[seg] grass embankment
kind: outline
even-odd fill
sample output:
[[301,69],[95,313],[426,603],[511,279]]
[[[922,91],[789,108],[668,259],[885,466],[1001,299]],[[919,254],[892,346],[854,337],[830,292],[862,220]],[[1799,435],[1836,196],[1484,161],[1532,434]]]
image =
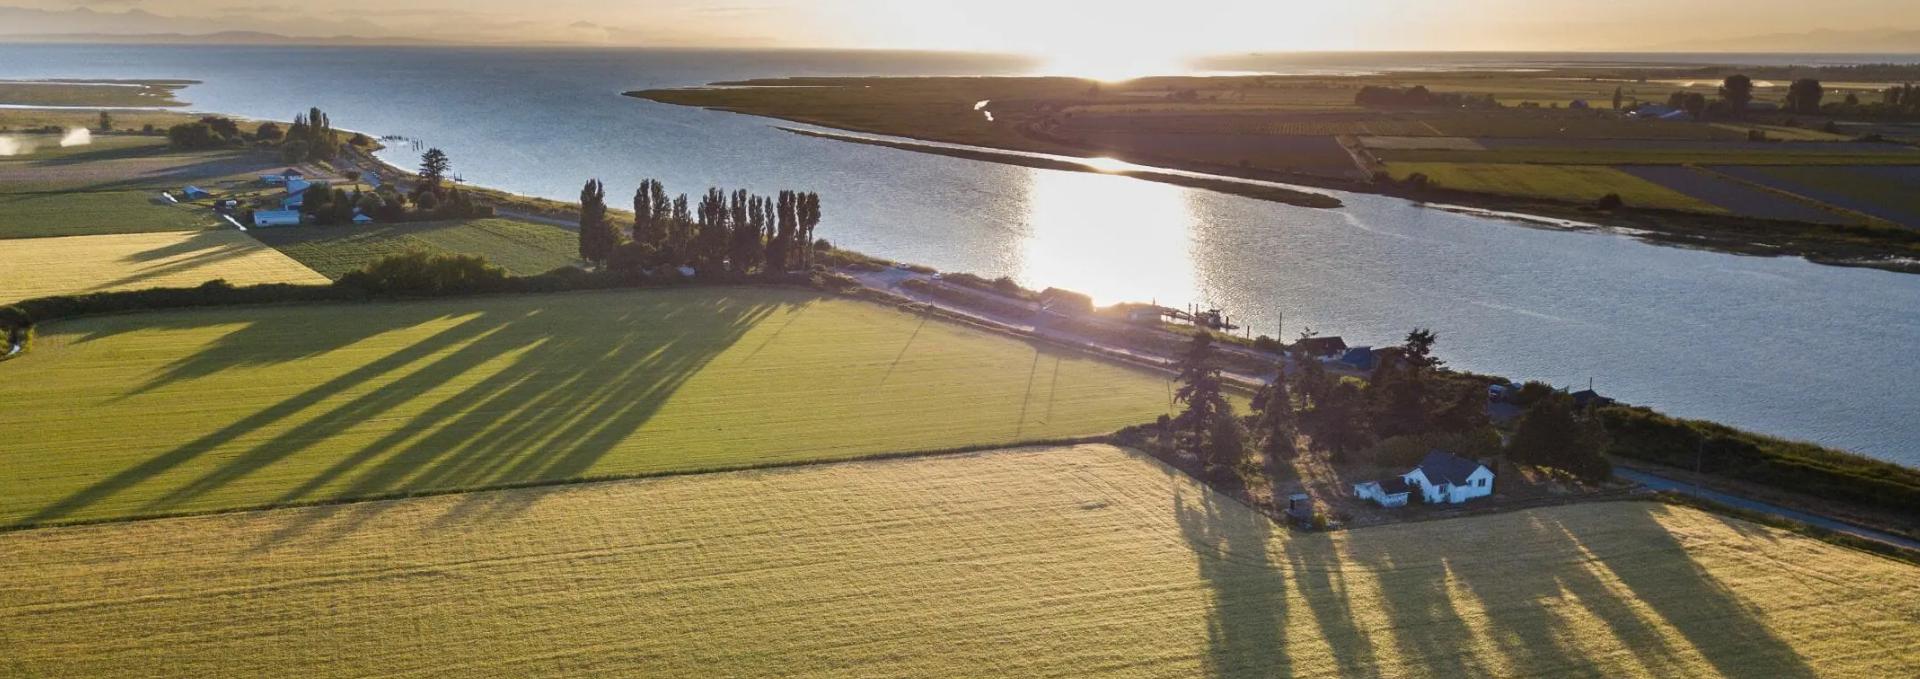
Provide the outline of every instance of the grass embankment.
[[793,129],[788,129],[797,134],[975,160],[1054,170],[1108,174],[1165,183],[1305,207],[1336,208],[1342,205],[1339,199],[1326,195],[1250,183],[1145,170],[1121,169],[1117,170],[1101,169],[1087,164],[984,150],[952,148],[934,145],[866,138]]
[[328,280],[307,267],[237,230],[105,235],[0,240],[0,304],[38,297],[159,287],[190,287],[221,278],[236,286],[264,283],[324,283]]
[[90,107],[112,108],[119,107],[176,107],[186,105],[174,96],[178,90],[197,82],[184,80],[77,80],[43,81],[0,80],[0,104],[31,106]]
[[536,275],[578,261],[578,235],[551,225],[495,218],[452,221],[344,226],[309,226],[254,229],[253,236],[333,280],[382,258],[415,250],[439,254],[476,254],[516,275]]
[[1920,661],[1920,602],[1915,567],[1757,525],[1654,502],[1599,503],[1319,535],[1296,534],[1144,456],[1100,445],[715,474],[0,534],[0,637],[11,641],[4,670],[24,675],[340,676],[431,674],[574,676],[1435,676],[1895,676]]
[[869,304],[792,289],[744,287],[492,297],[399,303],[196,310],[93,318],[40,324],[32,351],[0,366],[0,468],[9,469],[9,491],[0,497],[0,526],[120,518],[604,477],[669,473],[1098,435],[1166,413],[1170,388],[1165,377]]

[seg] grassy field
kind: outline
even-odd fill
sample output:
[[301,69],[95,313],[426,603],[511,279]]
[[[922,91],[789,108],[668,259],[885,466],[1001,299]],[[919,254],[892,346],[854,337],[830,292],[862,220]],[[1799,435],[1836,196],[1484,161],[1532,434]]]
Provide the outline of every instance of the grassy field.
[[1576,202],[1592,202],[1609,193],[1619,193],[1627,206],[1672,209],[1715,214],[1727,213],[1725,209],[1611,167],[1477,163],[1394,162],[1389,164],[1391,174],[1398,180],[1416,173],[1426,174],[1433,185],[1448,189]]
[[501,219],[479,219],[439,222],[388,224],[348,227],[310,226],[254,229],[254,236],[328,277],[337,278],[381,258],[414,250],[479,255],[517,275],[534,275],[574,263],[578,258],[578,236],[572,232],[552,225]]
[[237,285],[277,282],[302,283],[325,283],[329,279],[237,230],[214,231],[80,236],[0,240],[0,280],[7,283],[0,291],[0,304],[37,297],[88,292],[162,287],[189,287],[220,278]]
[[1318,535],[1297,535],[1146,457],[1099,445],[702,475],[0,534],[0,674],[16,676],[874,676],[1160,677],[1377,676],[1394,677],[1903,676],[1920,657],[1920,569],[1754,524],[1647,502],[1599,503]]
[[1920,227],[1920,167],[1858,166],[1854,167],[1716,167],[1716,171],[1766,186],[1786,191],[1913,228]]
[[34,81],[0,80],[0,104],[36,106],[105,107],[169,107],[186,105],[174,97],[176,91],[193,82],[173,80],[139,81]]
[[1592,165],[1679,165],[1684,164],[1767,165],[1920,165],[1920,151],[1855,151],[1845,144],[1817,144],[1822,151],[1809,152],[1807,142],[1776,151],[1741,149],[1714,150],[1688,146],[1668,149],[1588,148],[1573,146],[1562,148],[1492,148],[1485,150],[1400,149],[1382,150],[1378,155],[1387,162],[1532,163],[1539,164]]
[[241,150],[188,152],[169,150],[163,137],[100,135],[90,145],[61,148],[56,145],[40,145],[29,155],[0,158],[0,238],[11,238],[195,230],[223,225],[222,221],[204,206],[170,204],[159,196],[162,191],[177,192],[187,184],[201,184],[212,190],[219,182],[249,180],[255,173],[278,165],[272,154]]
[[41,325],[31,351],[0,366],[0,464],[11,484],[0,498],[0,526],[162,514],[607,476],[675,472],[1104,434],[1167,412],[1169,391],[1166,378],[869,304],[787,289],[743,287],[496,297],[425,302],[204,310],[126,315]]

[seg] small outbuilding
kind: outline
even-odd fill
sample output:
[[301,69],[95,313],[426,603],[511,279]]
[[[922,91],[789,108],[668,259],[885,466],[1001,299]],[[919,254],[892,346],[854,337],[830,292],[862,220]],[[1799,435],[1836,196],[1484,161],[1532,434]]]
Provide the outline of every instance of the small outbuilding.
[[353,215],[352,221],[357,225],[364,225],[373,223],[374,219],[368,215],[361,213]]
[[1460,504],[1472,499],[1489,495],[1493,492],[1494,473],[1484,465],[1447,451],[1435,449],[1426,454],[1415,468],[1402,475],[1402,480],[1411,487],[1419,488],[1425,501],[1431,504]]
[[188,200],[195,200],[209,198],[211,197],[211,193],[196,186],[188,185],[181,190],[181,194]]
[[1410,497],[1411,487],[1403,478],[1394,477],[1377,481],[1368,481],[1354,485],[1355,496],[1360,499],[1373,501],[1383,507],[1393,508],[1406,506]]
[[301,224],[301,213],[296,210],[262,210],[253,212],[253,222],[255,227],[284,226],[296,226]]
[[1039,294],[1038,299],[1044,309],[1050,312],[1066,315],[1084,315],[1093,312],[1093,302],[1091,297],[1086,294],[1054,287],[1048,287]]
[[1617,401],[1603,396],[1591,389],[1576,392],[1571,395],[1576,408],[1601,407],[1613,405]]

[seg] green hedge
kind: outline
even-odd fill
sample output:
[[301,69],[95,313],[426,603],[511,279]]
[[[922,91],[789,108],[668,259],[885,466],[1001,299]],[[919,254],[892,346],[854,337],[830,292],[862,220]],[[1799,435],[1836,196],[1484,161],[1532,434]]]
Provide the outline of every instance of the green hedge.
[[1834,500],[1909,513],[1920,511],[1920,470],[1805,443],[1784,440],[1743,431],[1715,423],[1674,418],[1644,408],[1617,406],[1598,410],[1611,440],[1609,454],[1693,470],[1697,464],[1704,473],[1773,486]]

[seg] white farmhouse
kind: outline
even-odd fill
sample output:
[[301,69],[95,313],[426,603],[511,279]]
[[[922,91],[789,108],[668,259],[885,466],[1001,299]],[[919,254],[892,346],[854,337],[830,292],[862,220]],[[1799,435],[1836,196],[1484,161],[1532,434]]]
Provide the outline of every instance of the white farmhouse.
[[1474,498],[1483,497],[1492,494],[1494,473],[1484,465],[1448,452],[1435,449],[1428,453],[1414,469],[1401,476],[1407,485],[1420,489],[1423,499],[1429,504],[1460,504]]

